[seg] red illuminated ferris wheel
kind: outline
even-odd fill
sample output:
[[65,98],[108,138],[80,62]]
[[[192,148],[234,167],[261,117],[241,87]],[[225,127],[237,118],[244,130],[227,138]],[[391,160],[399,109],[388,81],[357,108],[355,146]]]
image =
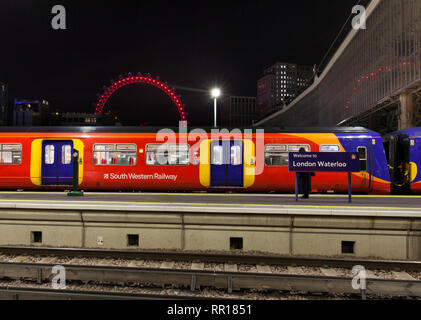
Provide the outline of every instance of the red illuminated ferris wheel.
[[180,96],[175,93],[174,89],[167,87],[169,86],[158,79],[160,78],[152,78],[148,73],[145,77],[139,73],[135,76],[130,73],[126,76],[120,76],[118,81],[112,81],[111,85],[107,87],[104,86],[104,92],[100,95],[98,95],[98,99],[95,105],[95,114],[101,114],[106,103],[112,94],[122,87],[131,84],[145,84],[154,86],[160,89],[168,95],[177,108],[181,121],[187,121],[187,115],[185,110],[185,106],[182,102]]

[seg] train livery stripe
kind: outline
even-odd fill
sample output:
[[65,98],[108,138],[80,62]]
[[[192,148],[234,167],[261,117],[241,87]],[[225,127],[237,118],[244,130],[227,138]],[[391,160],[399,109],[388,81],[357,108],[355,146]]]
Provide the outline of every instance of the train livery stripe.
[[254,184],[255,180],[255,167],[256,159],[255,150],[256,150],[254,142],[250,140],[246,139],[243,140],[244,146],[244,188],[246,188],[250,187]]
[[79,157],[82,161],[79,162],[79,179],[78,183],[81,184],[83,180],[83,172],[84,150],[84,145],[82,141],[78,139],[62,139],[53,138],[49,139],[36,139],[32,141],[31,148],[30,174],[32,184],[37,186],[41,186],[42,149],[42,142],[46,140],[56,140],[69,141],[69,140],[73,141],[74,148],[79,151]]
[[209,139],[205,139],[207,140],[203,140],[200,144],[200,158],[199,173],[200,181],[201,185],[207,188],[210,186],[210,144],[211,144]]
[[410,162],[409,165],[409,174],[410,182],[414,182],[417,176],[418,172],[417,168],[417,164],[414,162]]

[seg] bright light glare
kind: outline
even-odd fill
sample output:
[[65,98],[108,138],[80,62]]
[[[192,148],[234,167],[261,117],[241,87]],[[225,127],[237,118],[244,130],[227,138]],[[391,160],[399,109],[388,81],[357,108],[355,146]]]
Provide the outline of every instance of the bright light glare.
[[219,88],[214,88],[213,90],[212,88],[211,94],[213,98],[218,98],[220,96],[221,92]]

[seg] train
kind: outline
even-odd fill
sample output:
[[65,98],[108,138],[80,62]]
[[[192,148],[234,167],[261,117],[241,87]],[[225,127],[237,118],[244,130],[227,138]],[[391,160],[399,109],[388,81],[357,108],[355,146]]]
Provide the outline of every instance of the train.
[[417,194],[421,193],[421,173],[418,169],[421,165],[421,130],[420,126],[415,128],[409,128],[389,133],[383,137],[384,147],[389,167],[391,182],[391,193],[397,193],[409,194],[413,193]]
[[[188,132],[180,132],[179,128],[170,128],[166,131],[161,128],[145,127],[117,127],[0,127],[0,190],[69,190],[73,183],[73,163],[77,161],[78,177],[78,187],[82,190],[161,191],[200,191],[269,192],[290,193],[295,191],[295,172],[288,172],[288,152],[298,152],[302,147],[309,152],[355,152],[359,154],[360,172],[352,172],[352,192],[371,194],[387,194],[398,189],[421,193],[421,178],[416,169],[420,161],[419,141],[421,128],[392,133],[383,138],[379,133],[362,127],[269,128],[255,128],[238,132],[228,130],[215,133],[211,128],[205,129],[196,128]],[[312,179],[312,192],[323,193],[344,193],[348,191],[348,173],[317,172]],[[73,150],[78,150],[79,157],[74,161]],[[404,155],[400,150],[407,150]]]

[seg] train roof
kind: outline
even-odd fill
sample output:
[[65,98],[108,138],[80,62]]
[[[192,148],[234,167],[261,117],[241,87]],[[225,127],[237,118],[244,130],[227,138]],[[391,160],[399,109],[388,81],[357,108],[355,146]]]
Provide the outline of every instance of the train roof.
[[420,137],[421,135],[421,127],[412,127],[414,128],[409,128],[396,131],[389,133],[386,135],[385,135],[386,137],[393,136],[399,136],[404,137],[402,136],[411,137]]
[[[0,132],[33,133],[83,133],[154,133],[165,128],[166,127],[149,127],[115,126],[37,126],[39,127],[34,126],[30,127],[0,127]],[[243,128],[236,128],[241,130],[252,129],[254,133],[256,129],[263,129],[265,133],[367,133],[376,133],[363,127],[286,127],[282,128],[270,127],[245,127]],[[212,127],[188,127],[187,130],[189,132],[194,129],[200,129],[205,131],[211,133]],[[169,127],[166,129],[170,129],[176,132],[180,131],[178,127]],[[220,127],[219,130],[226,129],[231,131],[235,128],[227,128]]]

